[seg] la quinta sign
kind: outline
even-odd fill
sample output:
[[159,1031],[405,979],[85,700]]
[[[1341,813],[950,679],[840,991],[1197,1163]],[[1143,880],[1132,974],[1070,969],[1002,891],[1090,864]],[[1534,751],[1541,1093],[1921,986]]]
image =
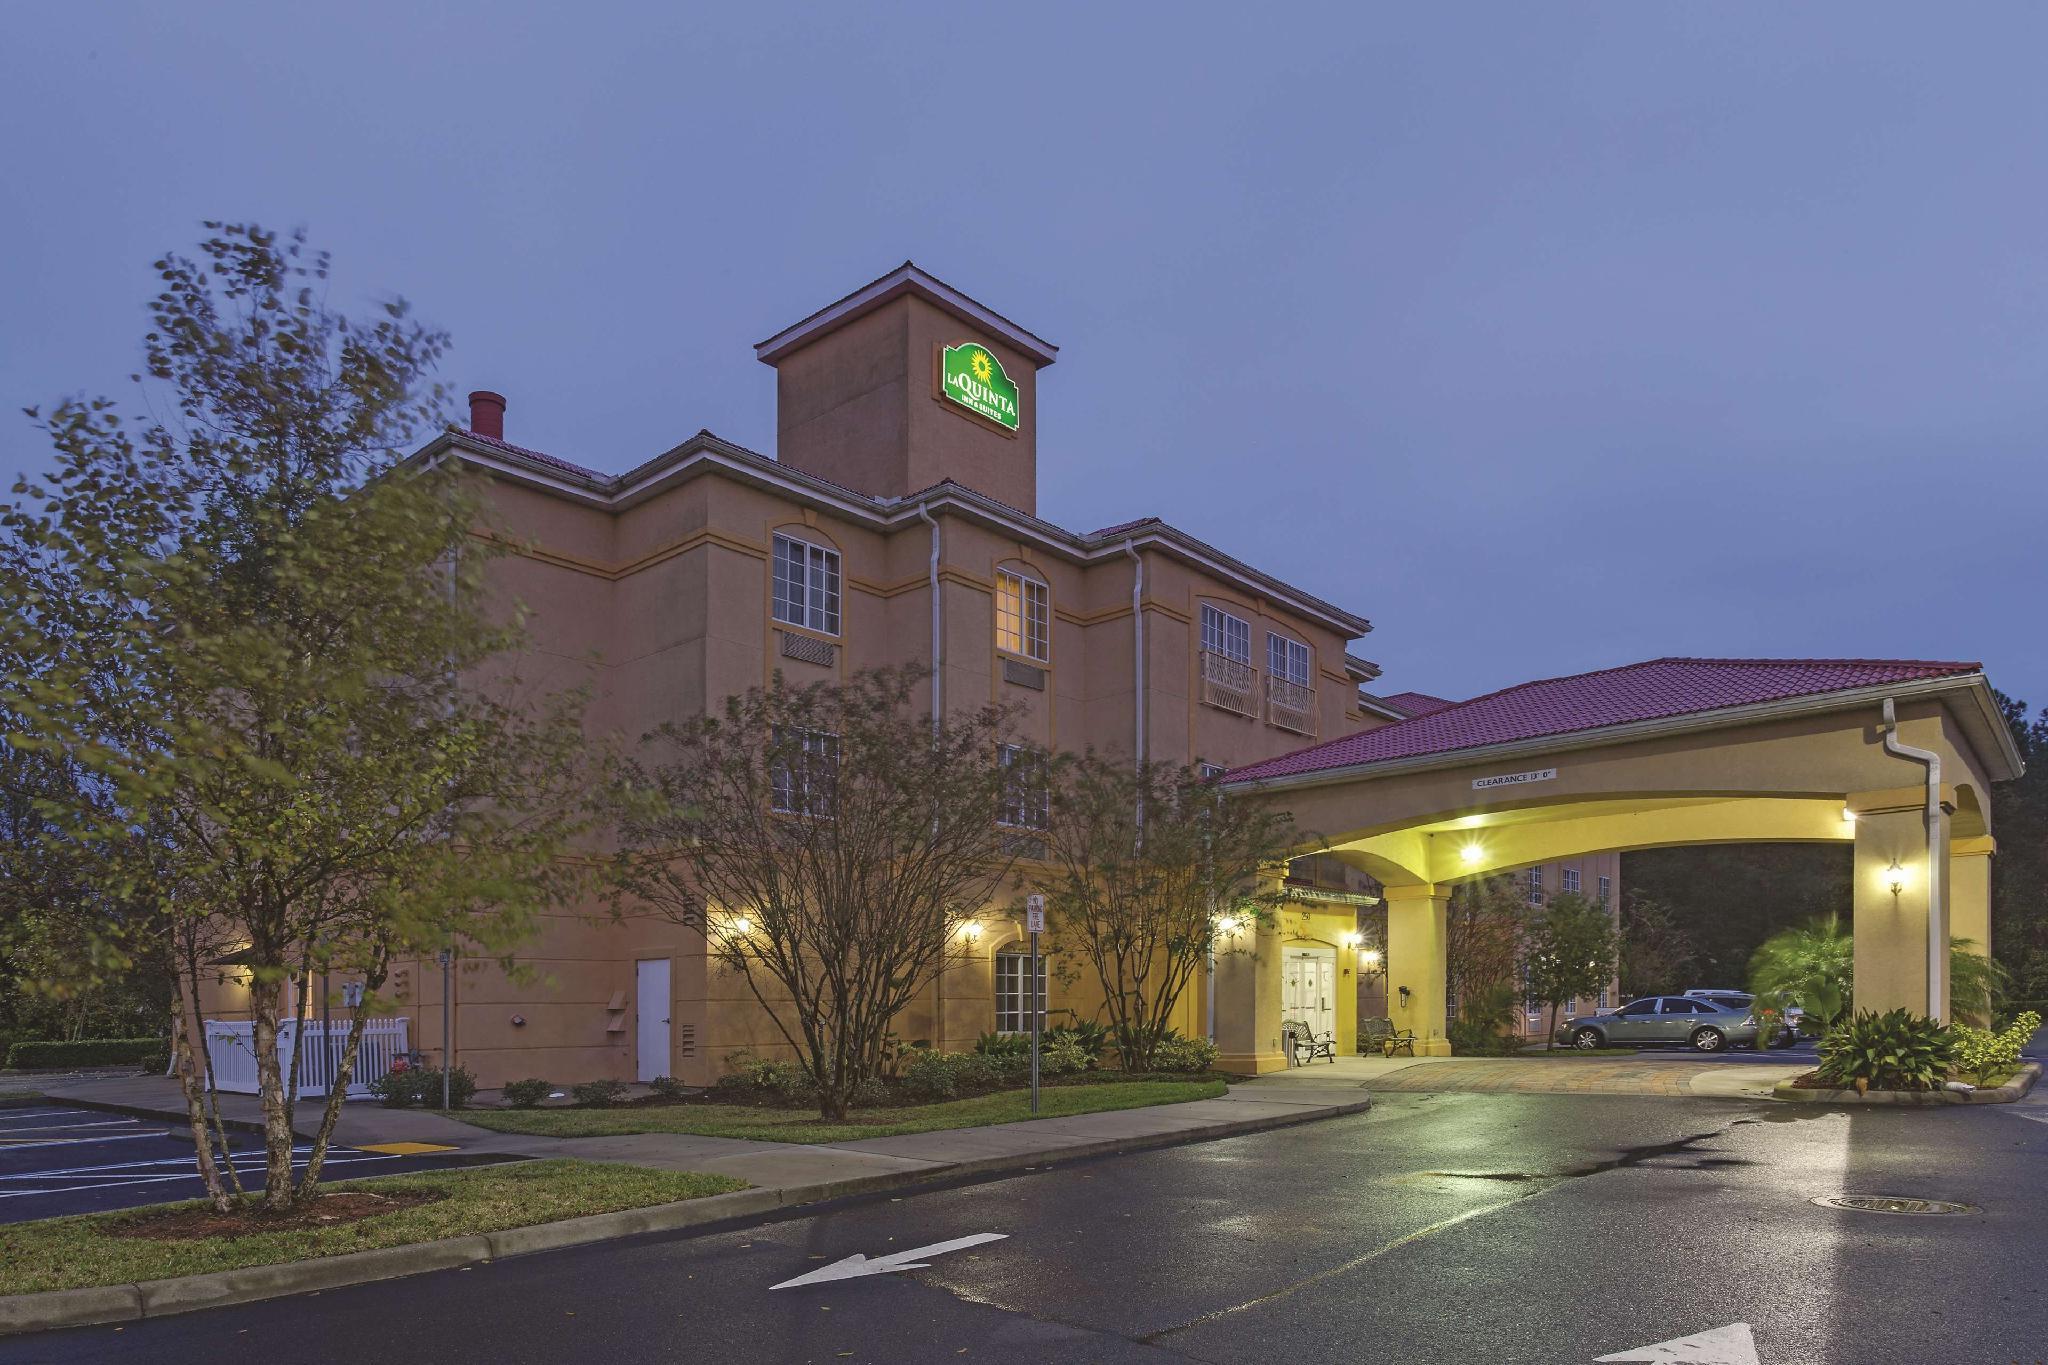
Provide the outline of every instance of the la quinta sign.
[[1020,426],[1019,390],[993,353],[977,343],[965,342],[942,349],[940,383],[942,397],[1011,432],[1016,432]]

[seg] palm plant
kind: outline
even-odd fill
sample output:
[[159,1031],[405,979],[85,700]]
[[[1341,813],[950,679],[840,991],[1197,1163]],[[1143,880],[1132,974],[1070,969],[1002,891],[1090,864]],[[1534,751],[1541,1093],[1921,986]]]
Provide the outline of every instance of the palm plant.
[[1809,924],[1781,931],[1763,942],[1751,956],[1750,986],[1760,1003],[1779,1010],[1796,1002],[1814,1024],[1824,1033],[1847,1013],[1853,995],[1853,950],[1851,934],[1842,928],[1836,915],[1831,914]]
[[1977,942],[1971,938],[1955,937],[1950,940],[1950,990],[1952,1011],[1956,1016],[1987,1025],[1991,1020],[1994,997],[2006,988],[2008,974],[2001,965],[1979,952]]

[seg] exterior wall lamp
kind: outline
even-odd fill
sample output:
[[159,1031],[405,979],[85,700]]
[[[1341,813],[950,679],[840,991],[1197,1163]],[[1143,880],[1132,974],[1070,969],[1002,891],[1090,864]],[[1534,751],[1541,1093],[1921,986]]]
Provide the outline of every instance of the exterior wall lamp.
[[1405,1009],[1408,1007],[1411,993],[1411,989],[1404,985],[1397,988],[1400,1006]]
[[1905,883],[1905,876],[1903,867],[1898,861],[1894,860],[1888,869],[1886,874],[1888,888],[1892,896],[1896,899],[1902,894]]

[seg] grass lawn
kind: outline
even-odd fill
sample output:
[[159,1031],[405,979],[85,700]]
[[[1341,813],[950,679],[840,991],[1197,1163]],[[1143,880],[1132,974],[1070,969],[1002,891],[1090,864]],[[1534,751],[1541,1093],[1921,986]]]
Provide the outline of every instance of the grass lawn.
[[[670,1106],[603,1109],[552,1109],[463,1111],[461,1120],[496,1131],[555,1137],[589,1137],[658,1132],[794,1143],[825,1143],[1030,1120],[1028,1091],[1019,1090],[913,1107],[854,1110],[845,1123],[826,1123],[803,1111],[696,1102]],[[1183,1082],[1137,1081],[1041,1088],[1040,1117],[1054,1117],[1214,1098],[1226,1092],[1225,1081],[1193,1078]]]
[[612,1211],[681,1201],[746,1188],[746,1182],[727,1177],[568,1160],[547,1160],[340,1182],[322,1187],[337,1194],[362,1190],[391,1195],[424,1188],[443,1191],[445,1198],[348,1223],[178,1241],[108,1235],[108,1226],[191,1204],[61,1218],[0,1226],[0,1292],[9,1294],[124,1283],[303,1260],[485,1232]]

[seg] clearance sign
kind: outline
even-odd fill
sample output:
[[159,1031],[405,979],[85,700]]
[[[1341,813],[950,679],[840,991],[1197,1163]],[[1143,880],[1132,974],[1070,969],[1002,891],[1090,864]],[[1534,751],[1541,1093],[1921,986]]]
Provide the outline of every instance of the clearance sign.
[[942,349],[940,383],[943,397],[1014,433],[1020,428],[1019,391],[996,357],[983,346],[969,341]]

